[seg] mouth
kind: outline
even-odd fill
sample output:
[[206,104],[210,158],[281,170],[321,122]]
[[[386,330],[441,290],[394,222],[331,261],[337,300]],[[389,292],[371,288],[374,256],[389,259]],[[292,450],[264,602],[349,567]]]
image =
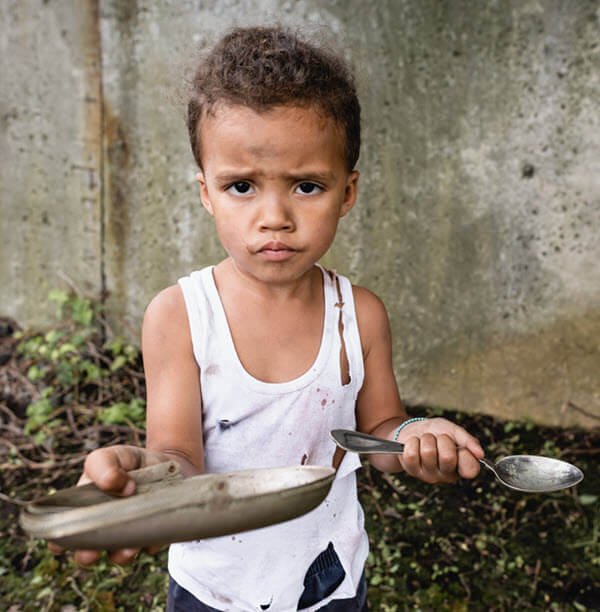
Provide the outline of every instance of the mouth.
[[257,254],[270,261],[284,261],[292,257],[297,251],[293,248],[286,244],[278,241],[270,241],[261,246],[257,251]]

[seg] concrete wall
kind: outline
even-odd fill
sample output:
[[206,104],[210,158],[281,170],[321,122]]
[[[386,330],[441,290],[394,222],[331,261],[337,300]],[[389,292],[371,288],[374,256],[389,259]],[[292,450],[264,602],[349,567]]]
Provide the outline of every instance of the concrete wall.
[[1,205],[0,311],[28,324],[48,321],[47,290],[70,280],[83,291],[105,295],[113,317],[135,335],[145,306],[154,293],[188,271],[216,261],[222,255],[209,218],[200,207],[177,89],[203,37],[233,25],[269,21],[308,25],[313,35],[324,24],[356,65],[362,85],[364,137],[360,202],[344,222],[326,263],[376,291],[387,304],[394,332],[396,371],[406,403],[444,406],[558,424],[598,425],[579,409],[600,416],[600,7],[598,0],[517,0],[498,2],[419,0],[181,1],[102,0],[98,2],[13,0],[0,4],[0,157]]
[[101,285],[101,179],[101,81],[98,19],[93,7],[74,9],[71,2],[11,2],[0,2],[0,311],[24,323],[39,323],[48,319],[49,308],[45,303],[48,292],[71,279],[85,292],[98,292]]

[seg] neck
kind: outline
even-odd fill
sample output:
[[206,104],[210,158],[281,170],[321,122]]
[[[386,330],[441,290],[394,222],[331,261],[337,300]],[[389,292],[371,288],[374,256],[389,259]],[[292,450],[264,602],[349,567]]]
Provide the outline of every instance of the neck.
[[292,300],[311,300],[316,295],[320,295],[322,291],[322,273],[318,266],[314,266],[301,276],[293,280],[280,283],[275,282],[265,283],[247,275],[244,271],[239,269],[231,258],[227,258],[217,265],[214,270],[215,283],[220,292],[225,290],[237,293],[244,293],[244,299],[250,299],[256,302],[279,303]]

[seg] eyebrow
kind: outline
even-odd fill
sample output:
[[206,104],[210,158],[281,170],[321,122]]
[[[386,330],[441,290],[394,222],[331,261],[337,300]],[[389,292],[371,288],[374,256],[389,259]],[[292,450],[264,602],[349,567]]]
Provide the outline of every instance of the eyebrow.
[[[284,174],[283,177],[291,182],[305,180],[312,180],[325,183],[335,181],[336,175],[332,172],[306,171],[308,172],[288,173]],[[226,183],[238,181],[258,175],[259,176],[264,176],[264,172],[255,172],[242,169],[238,172],[226,172],[215,176],[216,181],[222,183]]]

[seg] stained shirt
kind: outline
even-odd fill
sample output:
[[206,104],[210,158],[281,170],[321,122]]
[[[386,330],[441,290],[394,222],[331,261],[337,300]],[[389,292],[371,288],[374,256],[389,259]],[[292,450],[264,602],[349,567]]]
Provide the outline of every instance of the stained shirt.
[[[194,355],[199,367],[206,472],[224,472],[248,469],[303,465],[331,466],[336,448],[328,433],[335,428],[356,429],[355,404],[364,376],[364,365],[351,285],[348,279],[322,269],[325,310],[321,344],[315,361],[305,373],[293,380],[280,383],[269,383],[256,379],[245,370],[236,352],[224,309],[214,279],[212,266],[179,279],[187,311]],[[363,511],[358,501],[355,470],[361,466],[358,456],[348,453],[343,458],[328,496],[317,508],[298,518],[275,525],[238,534],[170,545],[169,572],[175,581],[201,601],[219,610],[283,612],[297,610],[307,570],[320,553],[332,545],[345,571],[344,579],[334,592],[306,610],[317,610],[330,600],[354,597],[363,571],[368,550]]]

